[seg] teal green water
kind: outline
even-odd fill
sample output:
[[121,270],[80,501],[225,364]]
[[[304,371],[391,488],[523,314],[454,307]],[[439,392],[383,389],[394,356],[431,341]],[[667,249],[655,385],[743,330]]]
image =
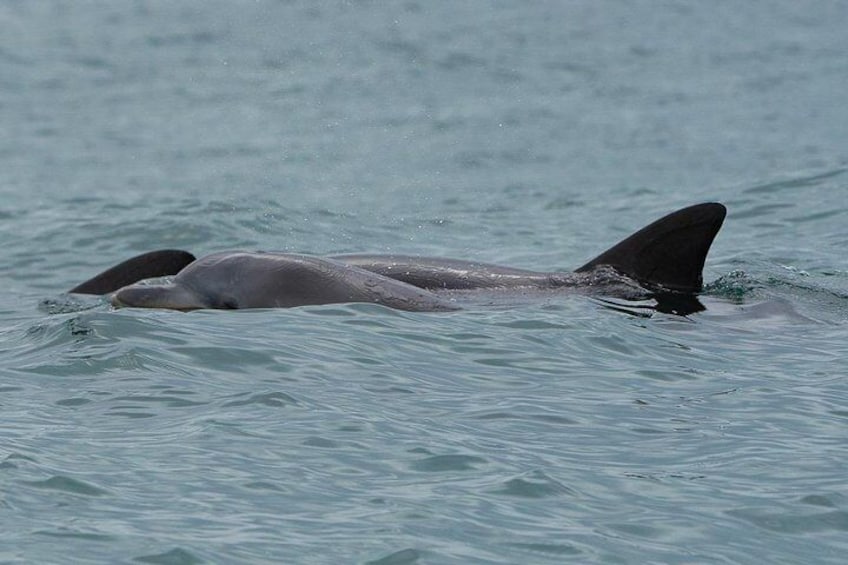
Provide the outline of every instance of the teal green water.
[[[848,548],[848,344],[848,104],[848,10],[842,2],[703,3],[623,2],[197,2],[81,3],[58,0],[0,4],[0,264],[4,265],[0,313],[0,563],[498,563],[842,563]],[[683,319],[631,304],[632,314],[611,310],[594,298],[562,295],[510,303],[483,303],[458,313],[404,313],[366,304],[232,312],[115,311],[98,298],[64,296],[63,291],[131,254],[173,246],[200,254],[231,248],[327,253],[390,252],[441,255],[540,269],[573,269],[633,230],[676,208],[708,199],[724,202],[730,213],[707,261],[705,311]]]

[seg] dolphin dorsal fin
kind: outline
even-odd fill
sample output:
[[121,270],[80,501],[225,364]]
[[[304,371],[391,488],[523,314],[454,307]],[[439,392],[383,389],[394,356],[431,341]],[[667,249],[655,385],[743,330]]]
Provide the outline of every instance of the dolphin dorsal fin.
[[607,265],[649,287],[688,293],[696,293],[702,290],[702,273],[705,260],[710,247],[726,216],[726,208],[720,203],[704,203],[678,210],[654,222],[623,240],[581,267],[576,271],[581,272],[603,265]]
[[69,291],[70,293],[104,295],[144,279],[172,275],[176,274],[196,258],[190,253],[180,250],[167,249],[154,251],[142,254],[129,259],[107,270],[84,282]]

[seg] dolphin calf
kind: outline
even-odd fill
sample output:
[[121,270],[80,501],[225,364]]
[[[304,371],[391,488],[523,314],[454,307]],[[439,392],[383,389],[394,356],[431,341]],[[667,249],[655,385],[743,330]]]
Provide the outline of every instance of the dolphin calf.
[[184,310],[203,309],[283,308],[306,305],[359,302],[373,302],[401,310],[424,311],[453,310],[457,308],[427,290],[331,259],[300,254],[263,253],[234,251],[211,254],[194,261],[179,272],[169,285],[131,285],[118,289],[112,297],[113,305]]
[[[451,298],[458,292],[480,290],[546,290],[569,289],[603,295],[617,295],[626,287],[625,297],[632,296],[634,285],[644,290],[643,296],[670,297],[674,304],[684,304],[702,289],[702,272],[707,253],[724,220],[727,210],[720,203],[704,203],[678,210],[637,231],[571,273],[534,271],[472,261],[402,255],[351,254],[322,257],[302,254],[235,251],[214,253],[198,259],[183,250],[160,250],[139,255],[117,265],[68,291],[72,293],[110,295],[113,305],[120,306],[189,310],[206,308],[225,309],[288,307],[336,303],[369,302],[409,311],[445,311],[459,308]],[[166,284],[147,284],[141,280],[174,275]],[[704,307],[683,306],[693,312]]]

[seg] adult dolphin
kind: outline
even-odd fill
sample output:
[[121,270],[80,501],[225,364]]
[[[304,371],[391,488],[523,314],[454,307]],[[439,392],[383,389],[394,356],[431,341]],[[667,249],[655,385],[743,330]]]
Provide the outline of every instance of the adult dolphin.
[[[484,289],[591,289],[594,293],[615,292],[623,283],[608,276],[594,277],[592,273],[615,271],[657,295],[691,297],[702,290],[702,271],[708,251],[726,216],[726,208],[718,203],[704,203],[678,210],[656,221],[623,240],[572,273],[540,272],[471,261],[400,255],[342,255],[327,257],[281,253],[221,252],[198,259],[182,250],[161,250],[134,257],[75,287],[70,292],[88,294],[113,294],[114,305],[188,310],[202,308],[263,308],[351,302],[372,302],[403,310],[434,311],[457,309],[439,292]],[[177,274],[172,281],[164,285],[134,284],[141,279]]]
[[[692,294],[702,291],[702,271],[708,251],[726,216],[726,207],[717,203],[705,203],[678,210],[646,226],[577,269],[575,273],[586,273],[603,266],[608,266],[640,283],[648,289]],[[553,288],[575,285],[585,281],[585,277],[575,277],[573,273],[539,272],[478,262],[439,258],[399,255],[346,254],[331,257],[346,263],[427,289],[464,289],[520,287]]]

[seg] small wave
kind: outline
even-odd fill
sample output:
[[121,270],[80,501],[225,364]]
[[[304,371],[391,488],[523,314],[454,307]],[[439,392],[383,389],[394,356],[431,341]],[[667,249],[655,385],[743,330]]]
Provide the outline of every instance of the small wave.
[[774,270],[760,275],[755,275],[739,270],[724,275],[706,286],[705,295],[725,299],[739,305],[746,305],[747,316],[780,315],[796,321],[835,323],[843,323],[848,317],[848,290],[834,285],[822,279],[820,275],[786,267],[781,271]]
[[735,270],[706,285],[704,290],[705,294],[728,299],[739,302],[756,294],[764,285],[743,271],[741,270]]
[[105,305],[106,303],[104,297],[61,295],[56,297],[47,298],[40,301],[38,305],[39,311],[50,315],[69,314],[92,310]]
[[136,557],[132,560],[140,563],[165,564],[190,565],[203,563],[204,561],[188,551],[181,548],[176,548],[162,554],[146,555]]
[[848,169],[844,168],[839,168],[827,171],[820,173],[804,175],[793,178],[765,183],[753,186],[745,190],[745,193],[751,194],[772,193],[776,191],[796,189],[801,187],[816,186],[845,173]]
[[78,495],[91,496],[99,496],[107,494],[105,490],[86,482],[64,476],[58,475],[42,481],[34,481],[27,483],[36,488],[50,489]]

